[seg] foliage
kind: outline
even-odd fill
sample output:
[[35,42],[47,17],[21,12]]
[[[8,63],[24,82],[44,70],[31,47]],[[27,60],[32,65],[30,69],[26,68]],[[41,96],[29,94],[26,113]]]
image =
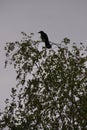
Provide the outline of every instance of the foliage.
[[15,69],[17,73],[17,77],[16,78],[18,82],[19,83],[15,86],[17,87],[12,88],[11,95],[11,99],[13,100],[6,99],[6,106],[4,112],[1,113],[0,128],[2,129],[6,127],[7,126],[9,130],[75,130],[80,129],[78,130],[83,130],[87,129],[87,76],[86,59],[87,61],[86,52],[86,47],[81,43],[78,47],[75,43],[71,43],[69,39],[65,37],[62,43],[55,46],[53,44],[54,49],[47,49],[44,47],[40,48],[39,45],[41,45],[40,41],[34,41],[32,37],[33,37],[34,34],[30,34],[29,36],[23,32],[22,33],[24,37],[23,40],[12,43],[7,43],[5,48],[6,52],[6,56],[5,67],[6,67],[8,63],[13,64]]

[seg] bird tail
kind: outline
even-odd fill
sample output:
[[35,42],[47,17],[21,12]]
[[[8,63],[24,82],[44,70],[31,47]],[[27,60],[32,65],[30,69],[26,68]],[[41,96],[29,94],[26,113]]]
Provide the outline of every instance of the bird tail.
[[46,43],[45,44],[46,48],[51,48],[51,45],[48,40],[44,42]]

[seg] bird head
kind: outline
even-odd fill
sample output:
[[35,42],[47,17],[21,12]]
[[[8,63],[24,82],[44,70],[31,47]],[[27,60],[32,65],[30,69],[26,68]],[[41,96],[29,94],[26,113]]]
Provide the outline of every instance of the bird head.
[[45,32],[42,31],[37,32],[41,34]]

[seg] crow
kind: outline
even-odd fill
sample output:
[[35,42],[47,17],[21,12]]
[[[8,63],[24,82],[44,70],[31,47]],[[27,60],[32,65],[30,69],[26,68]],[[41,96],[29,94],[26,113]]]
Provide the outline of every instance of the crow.
[[41,32],[37,32],[41,34],[41,35],[42,42],[46,42],[45,43],[46,48],[50,49],[51,47],[51,45],[48,38],[47,34],[42,31],[39,31]]

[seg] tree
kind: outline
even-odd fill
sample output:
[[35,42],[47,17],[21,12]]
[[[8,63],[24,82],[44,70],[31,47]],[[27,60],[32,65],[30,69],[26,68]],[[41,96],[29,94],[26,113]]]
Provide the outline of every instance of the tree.
[[24,37],[20,42],[17,41],[13,43],[7,43],[5,48],[6,52],[6,56],[5,67],[6,67],[8,63],[13,64],[17,74],[16,80],[17,78],[18,83],[11,91],[11,99],[13,100],[6,99],[6,105],[5,110],[1,113],[0,128],[2,129],[8,126],[8,130],[78,130],[76,129],[82,130],[86,130],[87,128],[87,69],[86,62],[87,58],[86,53],[87,49],[81,42],[80,46],[77,46],[76,43],[71,43],[69,39],[65,37],[62,43],[56,46],[52,45],[57,49],[46,49],[45,47],[39,48],[40,42],[41,41],[34,41],[32,36],[34,35],[32,34],[28,35],[23,32],[22,33]]

